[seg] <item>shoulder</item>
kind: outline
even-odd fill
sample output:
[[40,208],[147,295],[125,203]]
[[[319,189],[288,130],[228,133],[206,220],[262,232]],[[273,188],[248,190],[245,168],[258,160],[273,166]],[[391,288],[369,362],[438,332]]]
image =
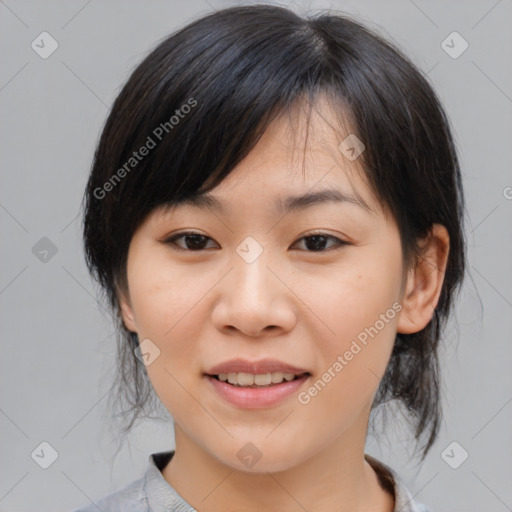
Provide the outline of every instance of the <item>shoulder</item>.
[[144,490],[144,484],[145,478],[141,477],[117,491],[102,498],[95,503],[91,503],[79,509],[75,509],[70,512],[98,512],[98,509],[104,512],[147,512],[149,509],[147,502],[146,494]]

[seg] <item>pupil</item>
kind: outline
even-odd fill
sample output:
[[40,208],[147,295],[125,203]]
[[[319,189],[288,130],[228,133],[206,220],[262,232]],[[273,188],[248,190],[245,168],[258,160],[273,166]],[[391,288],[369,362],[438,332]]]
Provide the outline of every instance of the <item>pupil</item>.
[[325,244],[327,240],[327,237],[320,235],[312,235],[306,239],[306,245],[308,249],[313,250],[321,250],[325,248]]
[[[188,249],[202,249],[202,245],[204,244],[205,238],[203,235],[187,235],[185,238],[186,244]],[[189,242],[191,238],[194,242],[190,243]]]

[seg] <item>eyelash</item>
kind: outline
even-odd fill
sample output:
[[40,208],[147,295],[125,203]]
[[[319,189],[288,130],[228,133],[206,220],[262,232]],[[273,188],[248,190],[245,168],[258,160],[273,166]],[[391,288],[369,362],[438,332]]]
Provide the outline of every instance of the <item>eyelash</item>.
[[[176,240],[190,236],[195,236],[202,237],[207,240],[213,240],[209,237],[196,232],[183,232],[174,235],[162,241],[165,244],[172,245],[176,250],[186,252],[200,252],[207,249],[198,249],[196,250],[184,248],[176,244]],[[344,246],[351,245],[350,243],[328,234],[320,232],[315,232],[302,237],[295,242],[294,245],[299,241],[315,237],[320,237],[336,241],[338,247],[335,246],[334,249],[318,250],[320,251],[307,250],[304,252],[317,253],[323,253],[328,252],[331,250],[339,250]]]

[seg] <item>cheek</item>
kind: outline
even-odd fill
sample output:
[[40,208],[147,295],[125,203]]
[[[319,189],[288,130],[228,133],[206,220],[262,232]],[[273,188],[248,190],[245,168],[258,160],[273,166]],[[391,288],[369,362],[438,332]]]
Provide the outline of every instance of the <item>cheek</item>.
[[[329,349],[335,350],[343,347],[342,343],[357,336],[372,326],[391,308],[399,296],[399,273],[394,271],[392,262],[378,266],[366,265],[364,261],[360,261],[352,266],[348,265],[338,272],[333,272],[320,281],[316,281],[315,292],[308,295],[308,303],[316,313],[330,335],[324,337]],[[387,330],[395,315],[392,309],[386,319],[385,326]],[[378,330],[383,330],[384,326],[379,321]]]
[[201,350],[198,340],[201,340],[200,332],[204,325],[204,309],[202,300],[218,279],[210,270],[204,277],[176,265],[170,266],[163,256],[146,254],[144,258],[134,252],[134,256],[128,263],[128,277],[130,285],[130,296],[136,321],[140,341],[148,339],[158,347],[159,354],[146,369],[156,393],[165,406],[174,417],[179,418],[183,410],[194,417],[194,409],[191,404],[189,391],[195,388],[200,370],[197,363]]
[[[323,434],[327,437],[348,428],[361,415],[362,411],[369,410],[372,402],[389,360],[393,346],[396,333],[396,312],[390,305],[381,309],[377,303],[366,303],[367,309],[361,309],[357,314],[351,314],[354,301],[349,301],[345,314],[339,315],[333,323],[336,336],[331,335],[323,336],[322,347],[317,346],[321,351],[322,369],[298,398],[308,412],[309,417],[315,418],[321,424],[325,424]],[[384,316],[379,317],[381,310]]]
[[194,305],[198,303],[204,293],[203,289],[207,286],[209,280],[194,278],[188,270],[175,265],[170,265],[164,256],[148,252],[147,257],[142,258],[136,254],[128,266],[128,277],[130,285],[130,295],[138,328],[149,337],[151,335],[165,343],[172,341],[177,330],[182,330],[184,324],[189,323],[194,314]]
[[199,348],[196,341],[198,337],[195,331],[198,327],[198,323],[195,319],[193,305],[200,297],[187,297],[183,292],[186,288],[174,279],[172,288],[165,280],[155,279],[156,274],[150,274],[147,279],[141,279],[133,288],[134,296],[132,300],[137,319],[137,323],[140,341],[148,339],[157,347],[158,355],[146,368],[147,373],[156,394],[164,406],[176,421],[191,421],[202,412],[193,406],[190,393],[197,385],[198,372],[197,365],[197,356]]
[[321,320],[323,334],[317,348],[321,350],[323,367],[328,374],[320,380],[330,382],[324,387],[330,389],[325,395],[324,399],[340,403],[347,403],[370,400],[377,387],[389,360],[395,339],[398,311],[400,307],[398,302],[401,271],[399,253],[394,250],[378,253],[369,250],[366,257],[363,253],[358,254],[358,258],[332,273],[311,296],[315,301],[311,306]]

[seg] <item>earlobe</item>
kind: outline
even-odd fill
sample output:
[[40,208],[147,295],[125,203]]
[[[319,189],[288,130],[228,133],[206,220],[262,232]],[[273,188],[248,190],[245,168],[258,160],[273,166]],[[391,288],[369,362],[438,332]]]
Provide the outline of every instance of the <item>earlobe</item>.
[[421,243],[422,251],[422,256],[416,264],[415,268],[409,270],[402,302],[402,309],[398,318],[397,331],[404,334],[416,333],[425,328],[432,318],[441,293],[449,251],[449,236],[445,226],[438,224],[433,224],[430,233]]
[[134,313],[132,308],[128,301],[123,296],[120,301],[121,311],[123,322],[125,326],[129,331],[133,332],[137,332]]

